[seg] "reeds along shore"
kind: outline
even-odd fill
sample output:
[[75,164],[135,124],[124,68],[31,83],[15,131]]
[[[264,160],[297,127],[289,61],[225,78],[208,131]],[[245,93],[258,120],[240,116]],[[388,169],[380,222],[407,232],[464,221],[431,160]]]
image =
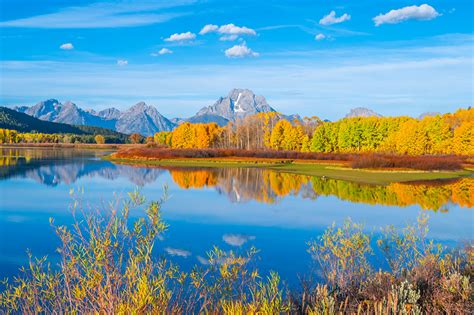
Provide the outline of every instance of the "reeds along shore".
[[[421,216],[416,224],[399,230],[387,226],[378,237],[365,232],[361,225],[347,220],[342,226],[330,226],[321,237],[309,242],[307,251],[314,261],[317,273],[308,272],[298,288],[288,289],[277,273],[261,274],[254,264],[258,252],[254,247],[243,253],[224,251],[216,247],[208,252],[207,260],[189,272],[182,272],[177,265],[157,254],[160,242],[154,242],[163,236],[168,228],[161,218],[160,209],[165,199],[147,204],[143,196],[133,191],[127,201],[117,200],[111,208],[83,211],[80,199],[74,201],[73,211],[75,223],[72,227],[52,225],[61,242],[59,249],[60,257],[58,265],[50,265],[47,258],[36,259],[30,256],[30,264],[23,269],[19,277],[3,283],[4,288],[0,295],[0,313],[218,313],[231,314],[254,313],[268,314],[285,313],[308,314],[420,314],[424,313],[473,314],[473,245],[468,244],[456,250],[447,251],[426,238],[429,218]],[[383,269],[373,266],[371,257],[377,250],[384,262]],[[139,206],[145,206],[145,216],[133,220],[129,214]]]

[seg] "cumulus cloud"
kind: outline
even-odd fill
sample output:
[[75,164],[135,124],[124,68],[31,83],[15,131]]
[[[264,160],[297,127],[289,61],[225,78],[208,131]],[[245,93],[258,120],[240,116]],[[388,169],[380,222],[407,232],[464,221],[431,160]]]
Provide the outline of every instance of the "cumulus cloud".
[[412,6],[408,6],[398,9],[390,11],[384,14],[381,14],[373,18],[375,26],[379,26],[383,24],[397,24],[405,21],[412,20],[431,20],[441,15],[433,7],[427,4],[423,4],[419,6],[414,5]]
[[210,33],[216,33],[221,34],[220,40],[225,41],[232,41],[236,40],[240,36],[245,35],[254,36],[256,35],[256,31],[250,28],[243,26],[237,26],[233,23],[222,25],[221,26],[210,24],[204,26],[198,34],[204,35]]
[[192,40],[196,38],[196,36],[194,33],[187,31],[189,32],[181,33],[177,33],[173,34],[167,38],[164,39],[165,41],[170,42],[181,41],[185,41]]
[[118,60],[117,61],[117,65],[122,66],[124,66],[128,65],[128,60],[120,59]]
[[204,26],[199,33],[201,35],[205,35],[205,34],[217,31],[219,27],[220,26],[212,24],[208,24]]
[[152,52],[150,55],[154,57],[160,56],[161,55],[172,54],[173,52],[173,51],[167,48],[163,48],[161,49],[157,52]]
[[239,247],[246,243],[247,242],[255,239],[255,236],[238,234],[224,234],[223,237],[223,241],[229,245]]
[[186,258],[190,256],[191,254],[192,253],[186,250],[176,248],[166,247],[165,250],[169,255],[173,256],[177,256]]
[[222,34],[233,35],[256,35],[256,34],[255,30],[249,28],[244,26],[242,27],[237,26],[231,23],[232,24],[228,24],[220,26],[218,30],[218,33]]
[[74,47],[72,43],[65,43],[61,45],[60,46],[59,48],[63,50],[70,50],[74,49]]
[[259,53],[255,52],[246,46],[245,42],[239,45],[236,45],[226,50],[225,51],[225,55],[230,58],[236,58],[251,57],[255,57],[259,56]]
[[345,13],[341,16],[340,17],[336,17],[336,12],[333,10],[327,15],[320,19],[319,24],[324,25],[329,25],[341,23],[347,21],[351,19],[351,17],[349,14]]
[[324,34],[320,33],[315,36],[315,40],[319,40],[318,41],[325,39],[326,37]]

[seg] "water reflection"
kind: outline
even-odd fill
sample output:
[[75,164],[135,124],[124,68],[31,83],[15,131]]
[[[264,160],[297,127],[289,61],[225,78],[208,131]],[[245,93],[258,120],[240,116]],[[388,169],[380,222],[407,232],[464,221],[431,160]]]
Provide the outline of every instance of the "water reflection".
[[275,203],[289,196],[297,196],[314,200],[320,196],[334,196],[340,199],[360,203],[399,206],[417,205],[426,210],[446,211],[451,203],[463,207],[474,207],[474,178],[445,181],[410,183],[393,183],[389,185],[370,185],[332,179],[291,174],[259,169],[231,168],[205,169],[167,168],[148,168],[114,164],[98,158],[106,152],[64,150],[12,149],[1,149],[0,166],[0,180],[15,177],[28,178],[49,186],[55,186],[61,183],[72,184],[82,177],[101,177],[112,181],[123,176],[136,185],[143,186],[155,182],[163,172],[169,172],[173,181],[182,189],[196,189],[211,188],[227,196],[231,202],[240,203],[254,200],[263,203]]
[[445,211],[448,204],[454,204],[464,207],[474,207],[474,178],[467,178],[452,180],[429,181],[414,183],[393,183],[386,186],[380,185],[367,185],[331,179],[323,180],[319,178],[312,178],[312,185],[315,192],[319,195],[333,195],[341,199],[353,202],[394,206],[404,206],[417,205],[426,210],[440,210]]
[[277,172],[259,169],[237,168],[194,169],[178,168],[168,168],[174,182],[181,188],[186,189],[193,188],[214,187],[219,193],[227,195],[230,201],[235,202],[244,202],[252,200],[267,203],[276,203],[280,198],[291,195],[300,195],[306,198],[316,198],[317,196],[311,188],[310,177],[306,176]]
[[122,176],[127,178],[129,181],[138,186],[143,186],[155,182],[164,171],[160,169],[146,168],[135,168],[123,165],[118,165],[99,159],[108,152],[87,151],[83,150],[25,149],[2,149],[0,159],[0,179],[6,179],[14,177],[27,178],[37,181],[39,183],[54,187],[60,184],[73,184],[79,179],[83,177],[99,177],[110,180],[114,180]]
[[230,169],[187,170],[179,169],[169,169],[173,179],[181,188],[187,189],[191,188],[214,187],[220,192],[227,194],[232,201],[241,202],[249,200],[254,200],[267,203],[274,203],[284,197],[297,195],[301,197],[314,199],[320,196],[335,196],[340,199],[359,203],[376,204],[394,206],[404,206],[417,205],[426,210],[437,210],[446,211],[449,204],[454,204],[464,207],[474,207],[474,178],[467,178],[452,180],[430,181],[411,183],[394,183],[387,185],[369,185],[340,180],[284,173],[258,169]]

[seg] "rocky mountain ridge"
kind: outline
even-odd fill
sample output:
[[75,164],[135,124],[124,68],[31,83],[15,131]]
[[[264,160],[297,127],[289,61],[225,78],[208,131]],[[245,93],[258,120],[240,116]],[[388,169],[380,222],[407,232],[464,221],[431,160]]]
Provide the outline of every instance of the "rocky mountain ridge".
[[[250,89],[232,89],[226,97],[221,97],[212,105],[204,107],[193,116],[188,118],[174,118],[170,120],[160,114],[156,108],[141,101],[124,112],[112,107],[100,111],[80,109],[76,104],[69,101],[62,103],[55,98],[40,102],[31,107],[23,106],[17,107],[14,109],[39,119],[52,122],[64,123],[74,125],[86,125],[102,127],[129,134],[138,133],[148,136],[160,131],[169,131],[184,122],[199,123],[207,123],[214,122],[221,126],[226,125],[229,121],[234,122],[239,119],[262,112],[275,112],[263,96],[254,94]],[[298,116],[288,116],[293,119]]]
[[[97,111],[92,109],[86,110],[81,109],[77,105],[70,101],[62,103],[55,99],[51,99],[40,102],[33,106],[18,106],[15,110],[45,121],[75,125],[95,126],[114,130],[125,134],[139,133],[145,136],[150,136],[157,132],[173,130],[176,126],[185,122],[198,123],[207,123],[214,122],[221,126],[225,126],[228,122],[235,122],[248,116],[260,113],[277,112],[274,108],[270,106],[264,96],[258,95],[248,89],[235,88],[231,90],[227,96],[219,97],[214,104],[204,107],[193,116],[186,118],[177,117],[170,119],[163,116],[155,107],[142,102],[136,104],[124,111],[112,107]],[[345,117],[381,117],[381,115],[367,108],[358,107],[351,110]],[[301,120],[300,115],[288,115],[278,114],[283,118],[292,121]]]
[[115,108],[108,108],[97,112],[93,110],[85,110],[81,109],[74,103],[67,101],[63,104],[55,99],[51,99],[38,103],[31,107],[23,106],[14,108],[15,110],[45,121],[75,125],[82,125],[106,128],[128,134],[137,133],[148,136],[160,131],[171,131],[176,125],[170,121],[159,113],[155,107],[147,105],[143,102],[138,103],[126,111],[122,112]]

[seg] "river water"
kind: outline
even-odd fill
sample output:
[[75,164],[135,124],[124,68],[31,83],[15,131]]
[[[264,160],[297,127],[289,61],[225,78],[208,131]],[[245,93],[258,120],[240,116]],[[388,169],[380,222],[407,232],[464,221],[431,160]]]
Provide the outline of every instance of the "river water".
[[[149,201],[161,199],[164,185],[168,187],[168,199],[163,206],[162,212],[169,229],[156,247],[158,255],[169,257],[185,269],[205,261],[206,253],[215,246],[227,251],[243,252],[254,246],[259,250],[257,264],[263,273],[274,270],[290,283],[297,281],[298,276],[305,275],[311,267],[311,258],[307,252],[307,242],[319,237],[332,222],[339,226],[348,218],[363,225],[368,232],[378,233],[383,226],[403,227],[415,223],[421,212],[430,215],[428,236],[448,246],[456,246],[464,241],[473,239],[474,178],[432,183],[394,184],[382,186],[361,184],[331,179],[290,174],[260,169],[230,168],[213,169],[155,168],[120,165],[100,159],[105,152],[47,149],[16,149],[2,148],[0,154],[0,278],[16,276],[19,267],[27,263],[27,248],[36,256],[48,255],[53,263],[59,258],[55,250],[59,243],[49,222],[51,217],[59,224],[72,224],[70,190],[82,191],[85,208],[107,207],[108,203],[138,188]],[[143,216],[143,211],[137,210],[132,216]]]

